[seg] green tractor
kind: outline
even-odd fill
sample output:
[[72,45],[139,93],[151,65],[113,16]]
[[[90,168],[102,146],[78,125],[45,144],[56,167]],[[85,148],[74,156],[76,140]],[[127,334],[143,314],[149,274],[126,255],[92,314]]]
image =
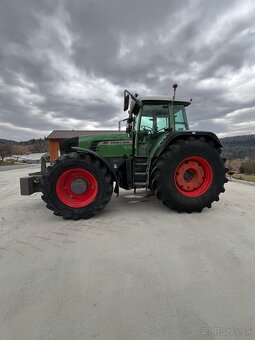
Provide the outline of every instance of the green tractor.
[[210,208],[212,203],[219,200],[219,194],[225,191],[224,185],[227,181],[226,174],[227,170],[224,165],[225,161],[221,156],[221,144],[215,133],[189,130],[186,112],[186,107],[190,105],[191,101],[175,99],[177,85],[175,83],[173,97],[140,97],[124,90],[124,111],[128,111],[126,133],[122,132],[104,135],[93,135],[67,139],[62,142],[60,146],[61,156],[55,160],[47,167],[42,162],[42,171],[21,179],[21,195],[29,195],[35,192],[42,191],[42,199],[46,202],[46,206],[56,214],[66,219],[87,219],[99,213],[110,201],[115,183],[114,191],[118,196],[120,187],[127,190],[133,189],[144,188],[151,190],[164,205],[179,212],[201,212],[204,207]]

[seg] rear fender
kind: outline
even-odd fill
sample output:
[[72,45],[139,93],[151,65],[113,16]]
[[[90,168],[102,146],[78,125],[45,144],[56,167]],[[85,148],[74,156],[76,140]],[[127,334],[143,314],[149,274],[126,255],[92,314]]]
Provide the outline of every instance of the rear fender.
[[153,157],[158,157],[163,153],[166,148],[174,142],[179,139],[185,139],[191,136],[196,137],[203,137],[207,140],[209,141],[213,141],[215,147],[222,147],[222,145],[220,141],[217,136],[213,133],[212,132],[200,131],[176,131],[169,133],[169,134],[162,142],[160,146],[155,153]]

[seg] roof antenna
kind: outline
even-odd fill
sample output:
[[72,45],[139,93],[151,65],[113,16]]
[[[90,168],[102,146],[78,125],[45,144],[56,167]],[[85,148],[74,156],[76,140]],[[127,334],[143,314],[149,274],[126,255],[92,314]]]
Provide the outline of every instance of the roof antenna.
[[173,103],[175,101],[176,91],[176,90],[178,86],[177,84],[173,84],[174,93],[173,98]]

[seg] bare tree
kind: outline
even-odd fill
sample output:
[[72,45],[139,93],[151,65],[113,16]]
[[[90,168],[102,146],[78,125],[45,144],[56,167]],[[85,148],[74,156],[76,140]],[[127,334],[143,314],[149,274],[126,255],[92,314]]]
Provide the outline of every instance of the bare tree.
[[1,162],[3,162],[5,158],[11,156],[12,154],[12,145],[6,144],[0,144],[0,152]]
[[0,144],[0,163],[2,163],[6,157],[11,157],[10,164],[12,164],[17,161],[18,161],[21,156],[30,152],[29,147],[28,145],[16,145],[4,144]]
[[21,156],[30,152],[29,147],[28,145],[15,145],[12,147],[13,159],[11,162],[11,164],[12,164],[17,161],[18,161]]
[[247,174],[248,175],[254,175],[255,173],[255,157],[251,158],[250,158],[243,162],[242,163],[240,167],[240,172],[243,173]]
[[254,158],[250,158],[249,161],[251,170],[251,174],[254,175],[255,173],[255,156]]

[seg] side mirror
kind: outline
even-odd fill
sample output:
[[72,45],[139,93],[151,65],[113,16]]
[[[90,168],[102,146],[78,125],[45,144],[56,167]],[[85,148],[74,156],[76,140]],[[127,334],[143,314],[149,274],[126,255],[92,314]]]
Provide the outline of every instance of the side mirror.
[[126,111],[128,110],[129,106],[129,94],[125,94],[127,95],[124,95],[124,106],[123,110]]

